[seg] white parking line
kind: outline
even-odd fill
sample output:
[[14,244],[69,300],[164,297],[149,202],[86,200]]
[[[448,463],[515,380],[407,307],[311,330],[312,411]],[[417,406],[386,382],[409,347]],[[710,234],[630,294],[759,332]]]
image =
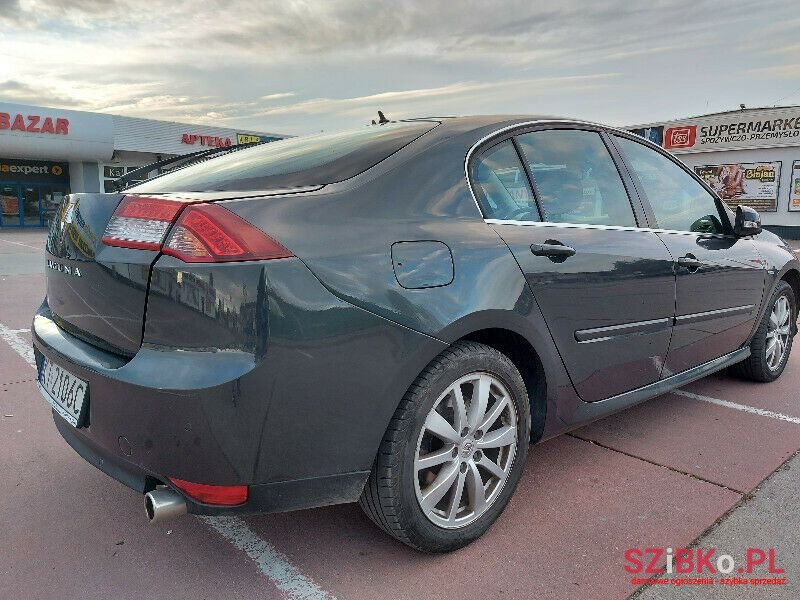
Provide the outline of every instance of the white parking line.
[[796,424],[800,424],[800,418],[786,415],[768,410],[740,404],[728,401],[697,394],[682,390],[673,390],[671,393],[692,399],[706,402],[760,416],[767,417]]
[[34,368],[36,367],[33,349],[27,341],[18,334],[29,331],[20,329],[12,330],[0,322],[0,337],[8,343],[28,364]]
[[[288,558],[256,534],[240,517],[198,517],[238,549],[242,551],[257,564],[259,571],[291,600],[335,600],[334,596],[321,589],[317,584],[289,562]],[[33,351],[28,342],[18,334],[29,331],[25,329],[12,330],[0,322],[0,337],[8,343],[31,367],[36,368]]]
[[0,238],[0,242],[21,246],[35,250],[38,252],[44,252],[44,250],[40,247],[33,246],[26,244],[9,240],[8,239]]
[[289,562],[288,558],[253,532],[243,520],[237,517],[199,517],[237,548],[247,554],[258,566],[261,572],[292,600],[332,600],[334,597],[324,591],[315,583]]

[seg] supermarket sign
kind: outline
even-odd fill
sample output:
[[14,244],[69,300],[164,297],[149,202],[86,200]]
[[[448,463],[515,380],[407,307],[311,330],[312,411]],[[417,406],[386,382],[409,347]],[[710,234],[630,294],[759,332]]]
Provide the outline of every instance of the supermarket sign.
[[741,111],[718,116],[701,117],[683,122],[649,126],[631,130],[661,145],[666,149],[679,153],[712,150],[774,147],[800,145],[800,109],[775,109],[759,111]]

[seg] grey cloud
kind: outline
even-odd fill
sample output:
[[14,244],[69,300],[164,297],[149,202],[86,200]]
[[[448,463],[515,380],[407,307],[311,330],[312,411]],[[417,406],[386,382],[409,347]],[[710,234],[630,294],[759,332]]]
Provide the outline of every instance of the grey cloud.
[[53,88],[41,86],[36,86],[15,80],[7,80],[0,83],[0,98],[4,98],[14,102],[37,104],[45,104],[52,103],[54,97],[58,97],[59,104],[66,108],[75,108],[80,106],[80,101],[57,93]]
[[[23,0],[0,0],[0,18],[8,22],[0,42],[0,55],[7,57],[0,98],[170,119],[202,120],[293,133],[366,122],[376,107],[392,111],[390,116],[492,112],[555,112],[624,123],[687,114],[739,102],[758,103],[744,93],[763,94],[765,103],[792,91],[786,83],[796,76],[794,32],[800,28],[789,0],[763,0],[755,10],[751,0],[624,0],[487,1],[403,0],[392,2],[352,0],[179,0]],[[722,63],[750,81],[763,66],[757,85],[740,82],[732,99],[730,86],[719,84]]]

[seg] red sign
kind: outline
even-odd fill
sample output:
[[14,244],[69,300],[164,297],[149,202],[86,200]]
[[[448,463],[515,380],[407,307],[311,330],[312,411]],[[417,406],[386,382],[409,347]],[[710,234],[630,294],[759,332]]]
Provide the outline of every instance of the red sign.
[[65,135],[69,135],[69,120],[65,118],[58,118],[54,119],[48,116],[43,119],[38,115],[28,115],[16,114],[12,120],[12,115],[4,112],[0,112],[0,130],[16,130],[31,133],[40,133],[44,134]]
[[681,126],[668,128],[665,133],[664,138],[664,147],[667,149],[682,148],[690,148],[694,146],[696,139],[696,128],[695,124],[690,126]]
[[223,138],[215,136],[203,135],[184,133],[182,135],[181,142],[185,144],[194,145],[199,141],[200,145],[212,147],[228,147],[232,146],[232,140],[229,138]]

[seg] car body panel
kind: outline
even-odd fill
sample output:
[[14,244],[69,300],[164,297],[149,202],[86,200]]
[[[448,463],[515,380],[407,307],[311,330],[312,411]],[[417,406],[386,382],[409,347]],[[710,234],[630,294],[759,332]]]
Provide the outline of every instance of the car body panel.
[[[77,348],[87,345],[53,324],[46,302],[34,322],[33,333],[37,351],[89,383],[89,425],[72,432],[87,446],[109,450],[116,461],[127,463],[130,469],[164,480],[167,476],[193,481],[213,481],[220,484],[266,484],[358,473],[366,478],[377,446],[397,403],[374,401],[409,383],[447,345],[346,303],[329,293],[298,259],[215,265],[215,288],[206,290],[226,300],[213,305],[230,328],[226,336],[209,326],[210,316],[193,302],[184,305],[179,327],[192,331],[197,339],[209,335],[201,350],[168,345],[146,331],[144,345],[131,361],[102,365],[104,352],[95,348],[93,361],[76,362]],[[224,284],[236,281],[263,281],[262,304],[271,308],[269,344],[265,349],[253,344],[250,327],[257,327],[257,290],[233,289]],[[208,273],[209,265],[189,265],[164,256],[155,265],[163,282],[171,278],[176,289],[179,271],[184,282],[202,280]],[[161,304],[147,306],[155,324],[160,322]],[[325,498],[304,498],[303,502],[327,504]],[[129,457],[119,447],[119,437],[125,437]],[[159,327],[158,332],[172,336],[176,331]],[[221,340],[218,348],[208,347],[211,339]],[[181,314],[173,305],[171,314]],[[349,443],[340,443],[345,434]]]
[[[758,312],[735,320],[739,348],[659,381],[675,309],[674,261],[659,232],[648,229],[646,200],[630,189],[640,227],[592,238],[589,232],[559,230],[580,252],[563,263],[528,266],[525,250],[551,227],[517,227],[487,223],[476,204],[464,168],[470,154],[511,131],[556,125],[602,129],[597,125],[525,116],[449,119],[363,173],[339,183],[287,191],[186,192],[182,199],[217,202],[291,250],[295,257],[269,261],[194,265],[155,253],[97,246],[89,286],[117,285],[114,295],[97,295],[92,318],[70,333],[47,303],[68,297],[62,271],[48,274],[54,287],[34,320],[32,331],[38,363],[45,356],[90,383],[88,426],[75,429],[55,417],[62,434],[88,461],[141,492],[170,477],[205,483],[251,485],[251,500],[239,507],[214,507],[189,501],[190,512],[207,514],[284,510],[357,500],[387,427],[403,396],[428,363],[457,340],[491,331],[525,340],[519,367],[544,376],[531,390],[534,440],[546,439],[747,357],[749,338],[767,300],[758,301]],[[767,299],[779,278],[799,264],[767,231],[747,242],[763,260]],[[139,341],[116,339],[105,322],[133,304],[140,306]],[[405,273],[391,248],[421,242],[409,255],[415,267]],[[571,356],[588,337],[597,348],[613,345],[612,351]],[[139,264],[143,270],[136,279],[114,264]],[[572,293],[583,279],[595,286],[589,294]],[[620,341],[601,333],[604,327],[619,327]],[[611,315],[596,310],[600,303],[611,306]],[[53,256],[66,264],[83,259]],[[667,328],[647,324],[667,318]],[[614,376],[623,368],[632,380]],[[102,235],[99,216],[94,233]]]
[[[509,245],[526,277],[579,395],[585,401],[598,401],[652,383],[660,378],[672,334],[675,282],[672,257],[655,233],[629,228],[619,228],[494,224],[494,228]],[[532,254],[531,244],[557,243],[576,249],[573,256],[555,259]]]
[[766,271],[764,262],[752,241],[731,236],[676,233],[658,233],[676,258],[690,254],[703,264],[698,269],[690,269],[676,264],[676,276],[675,323],[673,335],[664,369],[664,377],[670,376],[733,351],[745,344],[753,329],[753,322],[759,312],[764,291]]

